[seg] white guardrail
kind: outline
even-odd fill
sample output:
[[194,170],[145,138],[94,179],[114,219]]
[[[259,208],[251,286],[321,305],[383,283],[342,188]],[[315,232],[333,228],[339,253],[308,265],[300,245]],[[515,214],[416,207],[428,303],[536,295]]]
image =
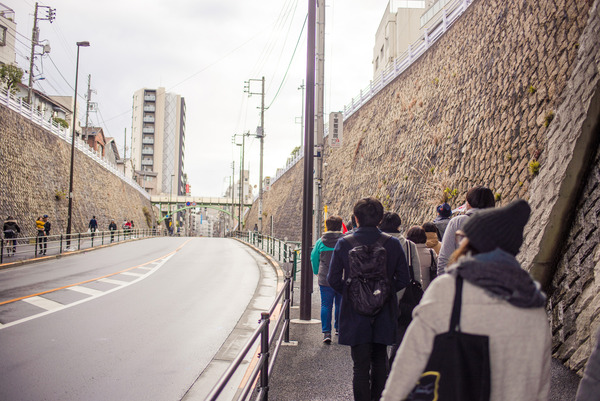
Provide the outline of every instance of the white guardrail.
[[[472,4],[473,0],[455,0],[447,3],[440,16],[435,19],[431,23],[431,29],[425,29],[424,33],[404,52],[397,58],[371,82],[368,87],[360,91],[359,96],[351,99],[350,103],[344,106],[343,112],[344,120],[348,118],[365,104],[388,84],[404,72],[414,62],[430,48],[467,9]],[[293,159],[288,162],[284,168],[280,169],[270,183],[272,185],[291,168],[303,158],[304,154],[304,149],[302,148]],[[328,133],[328,128],[326,123],[324,136],[326,137]]]
[[[52,120],[49,121],[44,119],[42,114],[21,98],[17,98],[4,89],[0,89],[0,104],[5,106],[15,111],[32,122],[62,139],[70,145],[72,142],[72,134],[68,128],[64,128]],[[136,182],[132,178],[127,177],[105,158],[99,155],[85,142],[76,137],[75,147],[107,170],[141,193],[146,199],[150,199],[150,195]]]

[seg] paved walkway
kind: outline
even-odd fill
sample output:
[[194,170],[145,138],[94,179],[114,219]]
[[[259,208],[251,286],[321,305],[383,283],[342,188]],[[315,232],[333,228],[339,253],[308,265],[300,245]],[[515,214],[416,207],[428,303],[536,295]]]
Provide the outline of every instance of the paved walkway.
[[[352,400],[352,361],[350,355],[350,348],[338,344],[336,339],[329,345],[323,344],[320,322],[310,324],[292,323],[290,333],[290,340],[299,342],[296,346],[283,346],[278,356],[270,382],[269,400],[288,401],[319,401]],[[550,401],[567,401],[574,400],[579,380],[578,376],[553,359],[552,364],[551,392]],[[311,316],[313,320],[320,319],[320,297],[318,286],[315,282],[312,298],[312,305]],[[300,275],[294,285],[294,307],[291,313],[291,319],[299,319]]]

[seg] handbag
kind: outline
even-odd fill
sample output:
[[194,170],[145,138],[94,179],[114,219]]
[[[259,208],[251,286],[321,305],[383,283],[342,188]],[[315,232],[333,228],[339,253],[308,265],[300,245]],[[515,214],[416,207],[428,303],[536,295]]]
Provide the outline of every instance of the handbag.
[[436,259],[434,255],[434,251],[431,249],[429,249],[431,258],[431,263],[429,268],[430,280],[430,284],[437,276],[437,263]]
[[489,350],[489,336],[465,333],[460,330],[460,318],[462,295],[463,278],[457,275],[456,282],[456,290],[449,331],[436,336],[431,354],[427,364],[425,370],[406,400],[419,401],[489,401],[491,382]]
[[399,301],[400,316],[399,321],[400,324],[408,325],[412,320],[412,311],[421,301],[423,294],[422,285],[414,279],[414,270],[412,262],[411,245],[407,239],[407,247],[408,259],[410,262],[409,268],[408,266],[410,280],[408,285],[405,289],[403,296]]

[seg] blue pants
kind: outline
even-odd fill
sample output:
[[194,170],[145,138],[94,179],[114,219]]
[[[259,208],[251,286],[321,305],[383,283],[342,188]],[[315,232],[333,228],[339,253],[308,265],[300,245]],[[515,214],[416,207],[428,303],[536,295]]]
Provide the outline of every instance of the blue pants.
[[331,325],[332,317],[333,306],[335,302],[335,309],[334,328],[337,330],[339,326],[338,325],[340,309],[341,294],[337,292],[332,288],[328,286],[324,286],[320,285],[321,301],[321,312],[322,332],[324,333],[329,332],[330,334],[332,327]]

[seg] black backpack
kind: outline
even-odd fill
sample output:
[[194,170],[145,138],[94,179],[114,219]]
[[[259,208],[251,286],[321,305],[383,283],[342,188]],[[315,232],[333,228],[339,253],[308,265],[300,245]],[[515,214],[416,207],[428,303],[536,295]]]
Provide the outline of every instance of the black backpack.
[[388,300],[392,291],[391,287],[391,283],[387,273],[387,253],[383,245],[390,237],[389,235],[382,233],[378,240],[374,243],[370,245],[365,245],[358,242],[353,234],[345,236],[344,239],[348,241],[352,247],[349,253],[349,263],[348,274],[345,280],[347,288],[347,296],[355,312],[359,314],[371,317],[377,315]]

